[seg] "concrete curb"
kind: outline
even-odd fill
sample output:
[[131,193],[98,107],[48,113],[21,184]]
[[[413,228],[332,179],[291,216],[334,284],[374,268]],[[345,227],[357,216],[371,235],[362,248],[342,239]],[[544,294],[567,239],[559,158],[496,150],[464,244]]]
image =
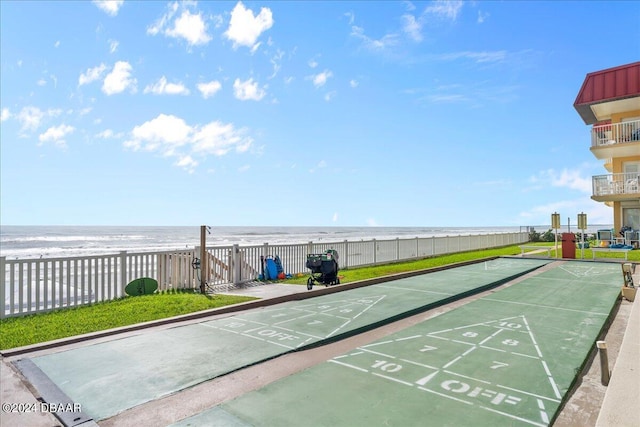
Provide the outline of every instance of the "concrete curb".
[[640,408],[640,360],[638,356],[640,352],[640,305],[636,300],[633,305],[619,354],[615,363],[596,425],[598,427],[607,427],[611,426],[624,427],[637,427],[640,423],[638,416],[638,408]]

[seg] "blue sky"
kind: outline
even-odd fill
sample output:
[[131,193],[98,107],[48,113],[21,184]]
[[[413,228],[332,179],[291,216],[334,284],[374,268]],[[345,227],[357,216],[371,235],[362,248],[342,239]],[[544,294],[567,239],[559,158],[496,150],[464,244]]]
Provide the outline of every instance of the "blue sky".
[[572,106],[586,73],[637,61],[640,55],[640,3],[631,1],[435,2],[313,2],[7,1],[1,1],[1,224],[122,225],[499,226],[548,224],[554,210],[575,224],[577,212],[587,212],[590,223],[612,223],[611,209],[591,200],[591,176],[608,173],[590,151],[589,130]]

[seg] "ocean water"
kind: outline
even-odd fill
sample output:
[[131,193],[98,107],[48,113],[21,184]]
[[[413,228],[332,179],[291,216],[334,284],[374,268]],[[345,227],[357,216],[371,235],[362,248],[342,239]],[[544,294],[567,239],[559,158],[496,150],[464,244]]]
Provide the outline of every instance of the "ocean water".
[[[110,254],[125,250],[129,252],[142,252],[187,249],[200,245],[200,227],[171,226],[157,227],[117,226],[4,226],[0,226],[0,255],[10,259],[43,258]],[[211,227],[207,239],[207,246],[225,246],[236,244],[243,246],[267,243],[272,244],[291,244],[312,242],[326,242],[355,241],[376,239],[381,240],[401,238],[488,234],[526,231],[526,227],[514,227]],[[610,228],[612,226],[593,226],[587,231],[594,233],[597,229]],[[548,230],[550,226],[534,226],[537,231],[542,232]]]

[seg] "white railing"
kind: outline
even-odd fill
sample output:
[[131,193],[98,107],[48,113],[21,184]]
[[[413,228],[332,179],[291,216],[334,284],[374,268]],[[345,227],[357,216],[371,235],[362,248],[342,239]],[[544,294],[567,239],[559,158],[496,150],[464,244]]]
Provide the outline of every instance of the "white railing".
[[640,175],[636,172],[634,173],[620,173],[604,175],[592,176],[592,182],[593,196],[627,195],[636,195],[640,194]]
[[592,147],[598,147],[617,144],[640,141],[640,120],[594,126],[593,127],[591,133]]
[[262,257],[279,255],[286,273],[308,273],[305,265],[307,254],[323,252],[332,248],[338,252],[340,269],[350,268],[423,258],[451,253],[520,244],[528,241],[528,232],[479,235],[465,235],[404,239],[357,241],[346,241],[330,243],[317,243],[309,242],[305,244],[207,247],[207,271],[195,270],[192,266],[193,259],[200,256],[200,249],[176,251],[136,253],[121,252],[117,254],[43,259],[7,260],[5,256],[0,259],[0,300],[0,318],[25,315],[78,306],[124,297],[124,287],[132,280],[142,277],[150,277],[158,280],[159,290],[198,288],[203,274],[208,277],[208,285],[237,284],[255,280],[261,272]]

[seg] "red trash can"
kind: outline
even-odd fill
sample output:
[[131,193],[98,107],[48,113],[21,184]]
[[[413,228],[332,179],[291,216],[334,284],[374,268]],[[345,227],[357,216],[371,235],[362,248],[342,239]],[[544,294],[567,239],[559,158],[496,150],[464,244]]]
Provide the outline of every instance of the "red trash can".
[[576,237],[574,233],[562,233],[561,240],[562,238],[562,258],[569,259],[576,259]]

